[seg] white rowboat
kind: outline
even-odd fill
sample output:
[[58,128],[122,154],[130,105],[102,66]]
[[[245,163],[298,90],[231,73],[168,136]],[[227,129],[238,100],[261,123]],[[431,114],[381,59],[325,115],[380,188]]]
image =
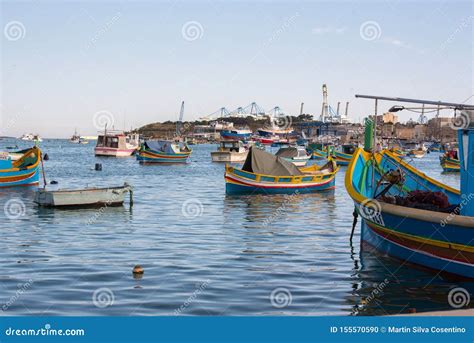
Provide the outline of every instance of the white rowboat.
[[34,202],[43,207],[106,207],[119,206],[123,204],[127,193],[130,193],[130,206],[133,206],[132,191],[132,187],[125,182],[123,186],[102,188],[90,188],[74,190],[61,190],[51,191],[44,189],[39,189],[35,194]]

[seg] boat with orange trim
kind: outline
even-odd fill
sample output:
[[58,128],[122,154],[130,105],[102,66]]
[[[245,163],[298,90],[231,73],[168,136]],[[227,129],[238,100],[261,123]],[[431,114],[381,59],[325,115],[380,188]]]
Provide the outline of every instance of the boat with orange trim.
[[[402,260],[406,263],[416,264],[441,272],[468,278],[474,278],[474,177],[468,171],[474,164],[474,154],[468,153],[474,146],[474,126],[460,128],[458,135],[460,150],[461,190],[454,189],[429,177],[387,150],[379,152],[374,151],[374,141],[363,149],[357,149],[345,174],[345,187],[355,205],[356,214],[362,218],[361,240],[381,252]],[[455,104],[451,107],[466,110],[465,114],[474,125],[474,107],[463,104]],[[414,102],[419,100],[394,98],[394,101]],[[387,97],[358,96],[367,98],[389,100]],[[370,134],[371,126],[366,124],[366,137]]]
[[137,160],[142,163],[186,163],[193,152],[184,142],[161,140],[148,140],[142,144],[137,155]]
[[226,187],[226,194],[281,194],[306,193],[330,190],[335,188],[335,177],[339,168],[331,157],[328,162],[322,166],[314,165],[306,167],[297,167],[292,163],[282,158],[252,147],[250,149],[245,162],[241,168],[238,168],[230,165],[226,165],[225,177]]
[[9,152],[0,152],[0,187],[28,186],[29,185],[38,185],[39,181],[39,167],[41,159],[41,150],[36,146],[29,149],[21,151],[22,156],[15,160],[13,160]]

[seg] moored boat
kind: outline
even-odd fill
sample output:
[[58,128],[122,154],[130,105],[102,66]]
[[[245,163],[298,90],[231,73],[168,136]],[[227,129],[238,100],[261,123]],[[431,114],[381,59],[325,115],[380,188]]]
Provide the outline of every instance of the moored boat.
[[460,164],[458,150],[456,149],[452,149],[442,154],[444,155],[440,155],[440,164],[442,167],[444,172],[460,172]]
[[287,161],[279,157],[258,149],[251,148],[245,162],[241,168],[233,167],[226,164],[225,178],[227,194],[275,194],[306,193],[329,190],[335,188],[335,178],[338,168],[333,160],[328,161],[325,165],[321,166],[315,165],[307,167],[299,168]]
[[283,147],[279,149],[275,155],[282,158],[287,161],[293,163],[295,166],[300,167],[306,166],[306,165],[311,157],[307,152],[305,148],[300,146],[294,147]]
[[223,130],[220,132],[220,136],[225,140],[231,140],[229,141],[236,140],[240,140],[244,141],[249,139],[252,135],[252,131],[245,129],[233,129],[229,130]]
[[192,149],[189,148],[186,143],[182,142],[169,141],[165,140],[148,140],[143,143],[140,148],[137,155],[137,161],[144,163],[186,163],[192,152]]
[[[381,252],[402,260],[406,263],[417,264],[444,273],[470,278],[474,278],[474,186],[474,179],[467,169],[474,163],[474,155],[467,151],[473,147],[474,139],[474,127],[458,131],[461,154],[461,191],[454,189],[431,178],[386,150],[375,152],[371,145],[356,151],[346,173],[345,186],[355,205],[357,212],[362,219],[361,241],[369,244]],[[426,103],[431,102],[420,100],[393,98],[393,101],[400,101]],[[455,104],[456,108],[465,108],[465,104]],[[474,123],[474,114],[471,110],[470,121]],[[378,99],[380,97],[358,96]],[[383,96],[383,100],[391,99]]]
[[99,188],[91,188],[67,190],[52,190],[40,189],[36,191],[34,201],[37,204],[42,207],[55,207],[59,208],[64,207],[98,207],[107,206],[105,207],[119,206],[124,203],[126,194],[130,192],[130,205],[133,205],[132,194],[132,187],[126,183],[123,186]]
[[130,156],[138,149],[139,145],[139,134],[131,134],[127,135],[121,131],[109,131],[105,130],[104,132],[99,134],[95,149],[94,149],[96,157],[97,156],[126,157]]
[[37,146],[17,153],[18,155],[13,158],[10,154],[14,154],[16,153],[0,152],[0,187],[7,187],[31,185],[38,185],[39,181],[39,167],[41,159],[41,151]]
[[26,141],[32,141],[41,142],[43,141],[41,137],[40,136],[36,134],[31,134],[32,133],[28,134],[24,134],[18,139]]
[[245,161],[248,153],[248,148],[244,146],[244,145],[241,141],[229,140],[223,140],[216,151],[211,152],[211,157],[213,162],[225,162],[229,163]]

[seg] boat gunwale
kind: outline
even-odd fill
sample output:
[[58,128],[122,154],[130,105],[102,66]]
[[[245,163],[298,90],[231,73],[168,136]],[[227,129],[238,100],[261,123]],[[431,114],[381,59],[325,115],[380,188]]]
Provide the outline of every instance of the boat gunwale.
[[[353,157],[347,169],[345,177],[345,187],[350,196],[356,203],[360,204],[368,200],[375,200],[380,204],[382,212],[386,212],[393,215],[439,224],[445,221],[450,217],[449,224],[461,227],[467,229],[474,229],[474,218],[466,216],[462,216],[451,213],[446,213],[421,209],[417,209],[403,206],[385,203],[365,196],[358,192],[354,187],[352,182],[353,178],[354,168],[361,153],[370,154],[359,147],[354,153]],[[416,170],[411,166],[387,151],[383,151],[381,154],[386,154],[393,157],[397,160],[405,167],[419,176],[423,177],[427,180],[442,188],[458,194],[460,194],[460,192],[429,177],[423,173]]]

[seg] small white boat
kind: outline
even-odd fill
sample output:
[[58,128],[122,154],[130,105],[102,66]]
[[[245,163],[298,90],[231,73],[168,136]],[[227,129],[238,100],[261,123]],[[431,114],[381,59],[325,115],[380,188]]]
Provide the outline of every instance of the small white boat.
[[106,207],[119,206],[123,204],[125,200],[125,196],[128,192],[130,195],[130,206],[133,206],[132,191],[132,187],[125,182],[123,186],[102,188],[91,188],[72,190],[54,190],[39,189],[35,194],[34,202],[43,207]]
[[276,156],[280,157],[289,162],[293,163],[295,166],[302,167],[306,166],[306,165],[311,157],[311,155],[307,153],[306,149],[305,148],[301,146],[296,146],[298,147],[288,147],[280,148],[276,154]]
[[248,153],[248,148],[244,146],[244,145],[241,141],[229,140],[220,141],[220,145],[216,151],[211,152],[211,157],[213,162],[225,162],[229,163],[245,161]]
[[35,135],[30,133],[31,134],[26,134],[22,135],[19,139],[26,141],[32,141],[41,142],[43,141],[41,137],[39,135]]

